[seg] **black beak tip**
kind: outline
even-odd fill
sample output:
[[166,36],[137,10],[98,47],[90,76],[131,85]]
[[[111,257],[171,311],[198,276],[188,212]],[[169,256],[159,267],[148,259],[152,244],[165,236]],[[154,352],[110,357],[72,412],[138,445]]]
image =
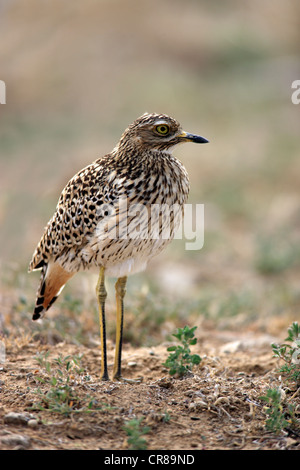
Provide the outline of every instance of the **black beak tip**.
[[196,143],[209,143],[209,140],[201,136],[194,134],[188,133],[184,133],[183,137],[187,140]]
[[195,136],[193,140],[196,143],[209,143],[209,140],[201,136]]

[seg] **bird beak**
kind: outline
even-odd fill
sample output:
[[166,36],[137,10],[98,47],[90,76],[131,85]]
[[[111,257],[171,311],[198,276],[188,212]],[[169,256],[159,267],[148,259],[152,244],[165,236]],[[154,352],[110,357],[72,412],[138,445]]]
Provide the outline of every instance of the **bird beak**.
[[206,138],[196,135],[188,133],[184,131],[177,137],[179,137],[183,140],[181,141],[190,141],[196,143],[207,143],[209,142]]

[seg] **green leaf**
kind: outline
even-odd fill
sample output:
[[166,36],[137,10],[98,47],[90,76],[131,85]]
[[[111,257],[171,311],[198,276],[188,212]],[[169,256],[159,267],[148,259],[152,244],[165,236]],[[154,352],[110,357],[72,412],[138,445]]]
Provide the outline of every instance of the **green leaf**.
[[57,384],[57,381],[55,377],[52,377],[52,378],[50,382],[51,385],[54,386]]
[[199,355],[193,355],[192,358],[192,363],[196,365],[198,365],[201,361],[201,359]]

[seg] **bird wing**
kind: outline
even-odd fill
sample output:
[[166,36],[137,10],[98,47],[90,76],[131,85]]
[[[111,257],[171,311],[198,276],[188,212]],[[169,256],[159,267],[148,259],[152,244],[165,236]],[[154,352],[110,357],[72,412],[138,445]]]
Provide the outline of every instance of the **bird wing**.
[[40,269],[52,259],[57,259],[62,252],[69,248],[83,245],[86,239],[94,230],[97,224],[99,217],[99,211],[106,200],[105,197],[107,182],[107,176],[109,173],[109,165],[103,163],[103,159],[99,159],[76,174],[67,184],[63,190],[58,201],[55,213],[46,226],[43,234],[33,254],[29,267],[29,272]]

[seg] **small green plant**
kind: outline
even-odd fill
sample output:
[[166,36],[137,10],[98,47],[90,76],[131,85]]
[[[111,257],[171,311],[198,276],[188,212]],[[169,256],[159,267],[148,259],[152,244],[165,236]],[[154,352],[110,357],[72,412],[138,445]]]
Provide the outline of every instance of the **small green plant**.
[[[285,408],[282,399],[281,392],[279,388],[275,388],[271,389],[268,389],[266,395],[259,398],[267,403],[264,409],[267,416],[266,423],[266,429],[277,434],[281,432],[284,428],[288,427],[292,424],[295,419],[294,416],[294,412],[295,408],[292,404],[288,404]],[[289,419],[286,418],[289,417]]]
[[173,375],[177,374],[180,378],[188,374],[192,369],[194,365],[200,364],[201,360],[200,356],[196,354],[191,354],[190,346],[196,344],[197,340],[194,336],[194,332],[197,327],[189,328],[187,325],[183,328],[178,328],[177,333],[173,334],[181,343],[181,345],[168,347],[167,351],[171,352],[166,361],[163,365],[169,369],[169,374]]
[[150,426],[141,426],[142,418],[138,419],[136,418],[127,422],[127,424],[123,427],[128,437],[127,442],[130,450],[143,450],[147,449],[146,439],[142,437],[144,435],[150,432]]
[[68,356],[64,357],[60,356],[51,362],[48,360],[49,352],[36,356],[36,361],[43,370],[43,377],[37,376],[36,379],[42,384],[47,386],[47,391],[45,392],[39,387],[36,392],[41,401],[32,404],[32,409],[59,413],[68,416],[73,412],[88,411],[96,411],[94,400],[85,395],[82,400],[76,393],[76,386],[89,380],[88,376],[84,375],[84,370],[81,365],[81,360],[82,356]]
[[[288,427],[290,429],[298,429],[300,423],[297,417],[297,404],[290,401],[298,394],[299,389],[297,388],[296,393],[289,399],[287,398],[283,400],[281,390],[278,388],[267,389],[267,394],[259,398],[268,404],[264,407],[267,416],[266,423],[266,428],[270,431],[277,433]],[[291,387],[291,384],[295,383],[296,387],[299,387],[300,381],[300,327],[296,321],[288,329],[288,335],[286,339],[287,343],[279,344],[272,344],[272,349],[275,357],[283,361],[284,365],[277,370],[289,384],[289,391]]]
[[285,363],[280,367],[279,372],[285,377],[286,381],[295,382],[298,387],[300,384],[300,327],[297,322],[294,322],[288,330],[288,337],[284,340],[290,343],[284,343],[280,345],[272,343],[272,347],[274,355]]

